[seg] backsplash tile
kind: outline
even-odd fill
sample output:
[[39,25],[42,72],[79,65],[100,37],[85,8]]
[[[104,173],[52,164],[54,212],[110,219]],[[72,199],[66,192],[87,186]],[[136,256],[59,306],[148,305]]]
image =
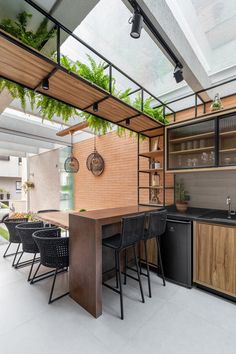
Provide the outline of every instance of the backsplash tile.
[[185,190],[187,190],[190,197],[189,205],[193,207],[201,207],[219,209],[226,209],[226,199],[229,194],[231,196],[232,204],[232,209],[236,209],[236,171],[217,171],[215,172],[197,172],[182,174],[177,174],[176,179],[177,183],[181,178],[184,182]]

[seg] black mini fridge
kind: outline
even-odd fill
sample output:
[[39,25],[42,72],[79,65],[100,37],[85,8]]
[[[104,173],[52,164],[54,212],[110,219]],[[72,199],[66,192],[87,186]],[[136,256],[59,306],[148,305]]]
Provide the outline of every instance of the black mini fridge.
[[189,220],[177,220],[167,219],[166,233],[161,236],[160,244],[165,278],[177,284],[190,288],[192,287],[192,222]]

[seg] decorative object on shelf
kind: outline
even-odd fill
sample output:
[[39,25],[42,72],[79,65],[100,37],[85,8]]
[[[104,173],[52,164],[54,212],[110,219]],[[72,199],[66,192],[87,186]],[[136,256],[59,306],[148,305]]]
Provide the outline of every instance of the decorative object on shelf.
[[35,187],[34,183],[31,181],[28,180],[24,182],[22,186],[23,189],[25,193],[26,193],[31,190]]
[[156,171],[153,175],[152,173],[152,181],[151,179],[152,183],[152,186],[155,187],[159,187],[160,185],[160,173],[159,175]]
[[92,172],[94,176],[99,176],[103,173],[105,166],[105,165],[104,161],[101,155],[97,152],[96,145],[96,134],[94,137],[94,152],[89,155],[86,162],[87,169]]
[[161,168],[161,164],[160,161],[155,161],[154,168],[157,169]]
[[175,192],[176,202],[175,202],[177,210],[181,212],[186,212],[188,208],[188,203],[189,197],[186,191],[185,192],[184,183],[182,179],[178,182],[176,184],[176,188]]
[[83,208],[79,210],[79,212],[83,212],[87,211],[87,210]]
[[73,152],[73,133],[71,133],[71,153],[69,157],[65,160],[64,164],[64,168],[67,173],[77,173],[79,170],[79,161],[74,157]]
[[213,101],[211,105],[211,111],[214,111],[223,109],[223,106],[218,92],[215,96]]
[[7,191],[6,193],[6,197],[9,201],[10,197],[10,192]]
[[152,151],[156,151],[161,150],[160,145],[160,136],[158,136],[153,142],[152,147]]
[[151,162],[151,169],[155,169],[155,159],[152,159]]
[[150,203],[153,204],[161,204],[161,202],[159,196],[160,192],[159,189],[153,189],[151,190]]

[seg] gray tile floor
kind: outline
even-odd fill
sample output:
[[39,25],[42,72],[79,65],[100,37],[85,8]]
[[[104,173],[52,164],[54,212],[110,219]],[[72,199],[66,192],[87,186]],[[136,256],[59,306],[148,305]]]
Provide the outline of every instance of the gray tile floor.
[[[1,258],[6,245],[0,245],[0,354],[7,354],[65,354],[95,354],[111,354],[115,353],[126,354],[146,354],[150,353],[167,354],[236,354],[236,305],[196,289],[189,290],[169,283],[164,288],[160,279],[152,273],[153,295],[152,299],[146,298],[146,303],[142,304],[140,300],[137,283],[129,279],[124,291],[125,321],[120,321],[119,316],[119,296],[107,289],[103,288],[103,296],[104,312],[103,316],[96,320],[68,297],[49,305],[47,303],[48,296],[51,283],[50,279],[31,285],[27,283],[26,279],[28,268],[17,270],[11,268],[11,258],[5,259]],[[67,289],[67,273],[59,276],[57,286],[62,290]],[[147,294],[147,286],[145,278],[143,284]]]

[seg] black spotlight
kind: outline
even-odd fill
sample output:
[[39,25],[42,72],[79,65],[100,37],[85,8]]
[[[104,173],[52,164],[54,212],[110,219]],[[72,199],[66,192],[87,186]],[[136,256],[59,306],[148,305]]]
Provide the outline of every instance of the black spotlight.
[[93,105],[93,110],[94,112],[98,112],[98,104],[96,101]]
[[130,118],[127,118],[125,122],[126,126],[129,126],[130,124]]
[[143,22],[143,17],[138,10],[135,10],[133,15],[134,16],[130,18],[129,23],[133,24],[132,25],[131,32],[130,31],[130,36],[135,39],[139,38],[141,33]]
[[42,82],[42,88],[45,90],[49,90],[49,82],[48,78],[44,78]]
[[173,74],[176,81],[176,83],[178,83],[184,80],[182,68],[177,65],[176,66]]

